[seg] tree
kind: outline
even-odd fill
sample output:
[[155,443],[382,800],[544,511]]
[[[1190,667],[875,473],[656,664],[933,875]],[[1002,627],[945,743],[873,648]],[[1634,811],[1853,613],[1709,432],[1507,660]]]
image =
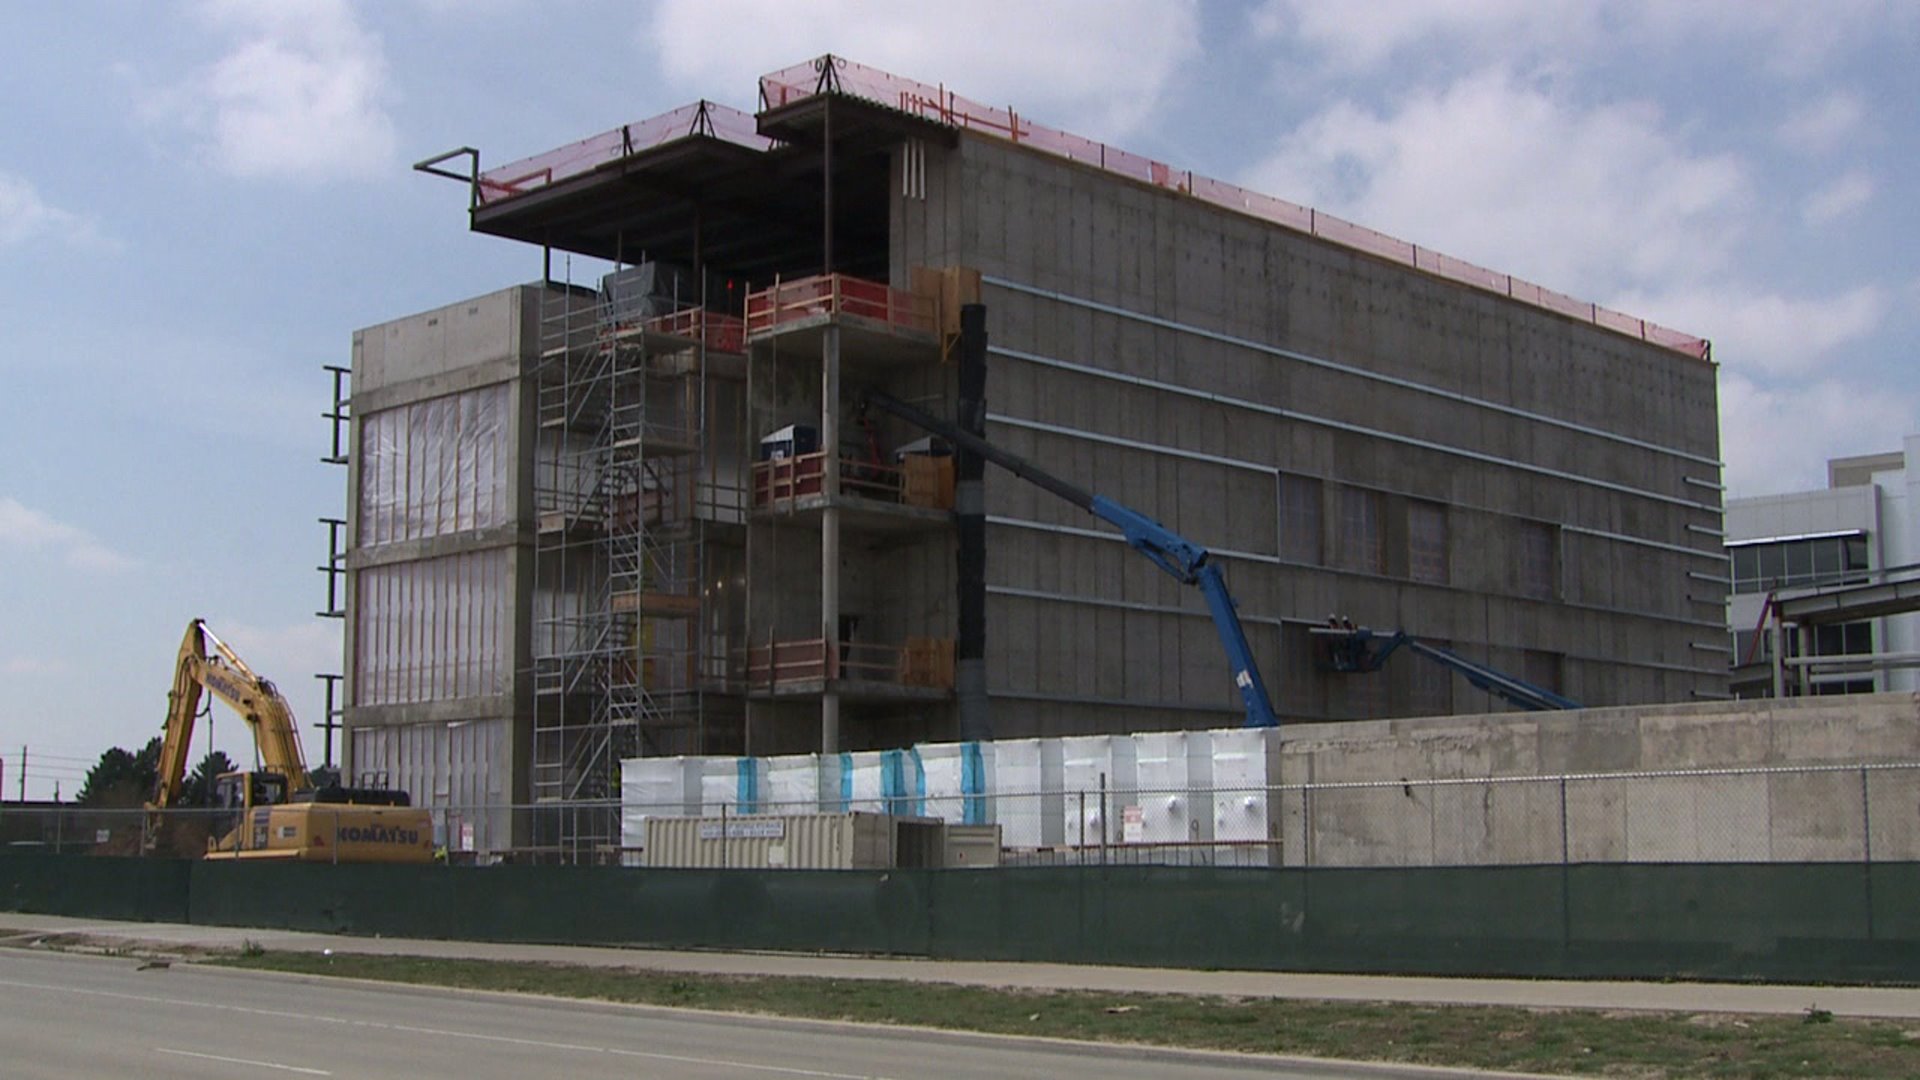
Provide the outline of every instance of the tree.
[[206,806],[211,803],[214,783],[221,774],[236,770],[234,764],[222,751],[212,750],[201,761],[184,783],[181,795],[181,804],[192,807]]
[[156,735],[136,754],[115,746],[102,753],[99,761],[89,770],[77,799],[78,804],[107,808],[138,807],[150,798],[157,784],[158,761],[163,741]]

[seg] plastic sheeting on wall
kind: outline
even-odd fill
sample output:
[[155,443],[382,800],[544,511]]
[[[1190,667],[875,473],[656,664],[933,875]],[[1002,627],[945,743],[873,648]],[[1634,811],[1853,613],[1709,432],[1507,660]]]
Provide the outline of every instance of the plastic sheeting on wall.
[[358,525],[356,543],[365,548],[500,525],[507,521],[510,464],[504,443],[509,396],[507,384],[496,384],[371,413],[360,418]]
[[436,843],[453,850],[490,850],[510,846],[511,719],[492,718],[453,722],[349,728],[350,759],[356,777],[371,777],[383,785],[407,791],[415,806],[435,809]]
[[509,690],[512,658],[507,595],[507,548],[367,568],[357,573],[352,616],[355,628],[355,667],[352,702],[359,707],[447,700],[503,694]]

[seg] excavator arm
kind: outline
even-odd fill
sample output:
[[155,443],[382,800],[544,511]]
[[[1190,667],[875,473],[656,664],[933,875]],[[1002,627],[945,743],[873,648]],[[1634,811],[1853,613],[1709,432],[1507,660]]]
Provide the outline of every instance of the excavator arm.
[[184,779],[201,692],[209,692],[247,720],[263,770],[284,776],[291,791],[302,791],[312,787],[291,708],[272,682],[257,675],[232,649],[206,628],[203,620],[195,619],[189,625],[179,650],[169,702],[153,809],[164,809],[178,802]]

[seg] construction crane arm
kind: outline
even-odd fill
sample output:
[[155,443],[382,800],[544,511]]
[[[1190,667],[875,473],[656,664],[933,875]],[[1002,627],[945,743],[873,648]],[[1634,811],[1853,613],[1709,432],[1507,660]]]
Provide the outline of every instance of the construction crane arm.
[[1520,708],[1537,711],[1580,709],[1581,704],[1562,695],[1461,656],[1449,650],[1424,643],[1403,630],[1380,636],[1365,628],[1323,632],[1334,637],[1329,655],[1334,669],[1349,672],[1373,672],[1379,670],[1394,652],[1402,648],[1441,665],[1464,678],[1473,686]]
[[1247,727],[1275,727],[1278,721],[1221,570],[1211,561],[1208,549],[1177,534],[1147,515],[1082,489],[981,438],[881,392],[868,389],[862,400],[979,456],[1089,512],[1118,528],[1130,546],[1172,577],[1201,590],[1230,663],[1245,710]]

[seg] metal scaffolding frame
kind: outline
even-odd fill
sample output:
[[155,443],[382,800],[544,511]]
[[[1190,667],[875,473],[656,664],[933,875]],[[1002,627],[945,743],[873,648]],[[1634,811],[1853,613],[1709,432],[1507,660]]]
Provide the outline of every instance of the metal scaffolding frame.
[[708,465],[708,343],[731,344],[726,321],[674,296],[661,311],[561,281],[550,282],[541,304],[540,355],[534,385],[537,436],[534,467],[535,565],[531,794],[537,804],[555,804],[556,816],[536,824],[537,842],[580,855],[619,841],[620,760],[631,756],[702,752],[712,712],[727,713],[724,674],[703,661],[713,620],[702,595],[709,583],[709,538],[719,539],[735,503]]

